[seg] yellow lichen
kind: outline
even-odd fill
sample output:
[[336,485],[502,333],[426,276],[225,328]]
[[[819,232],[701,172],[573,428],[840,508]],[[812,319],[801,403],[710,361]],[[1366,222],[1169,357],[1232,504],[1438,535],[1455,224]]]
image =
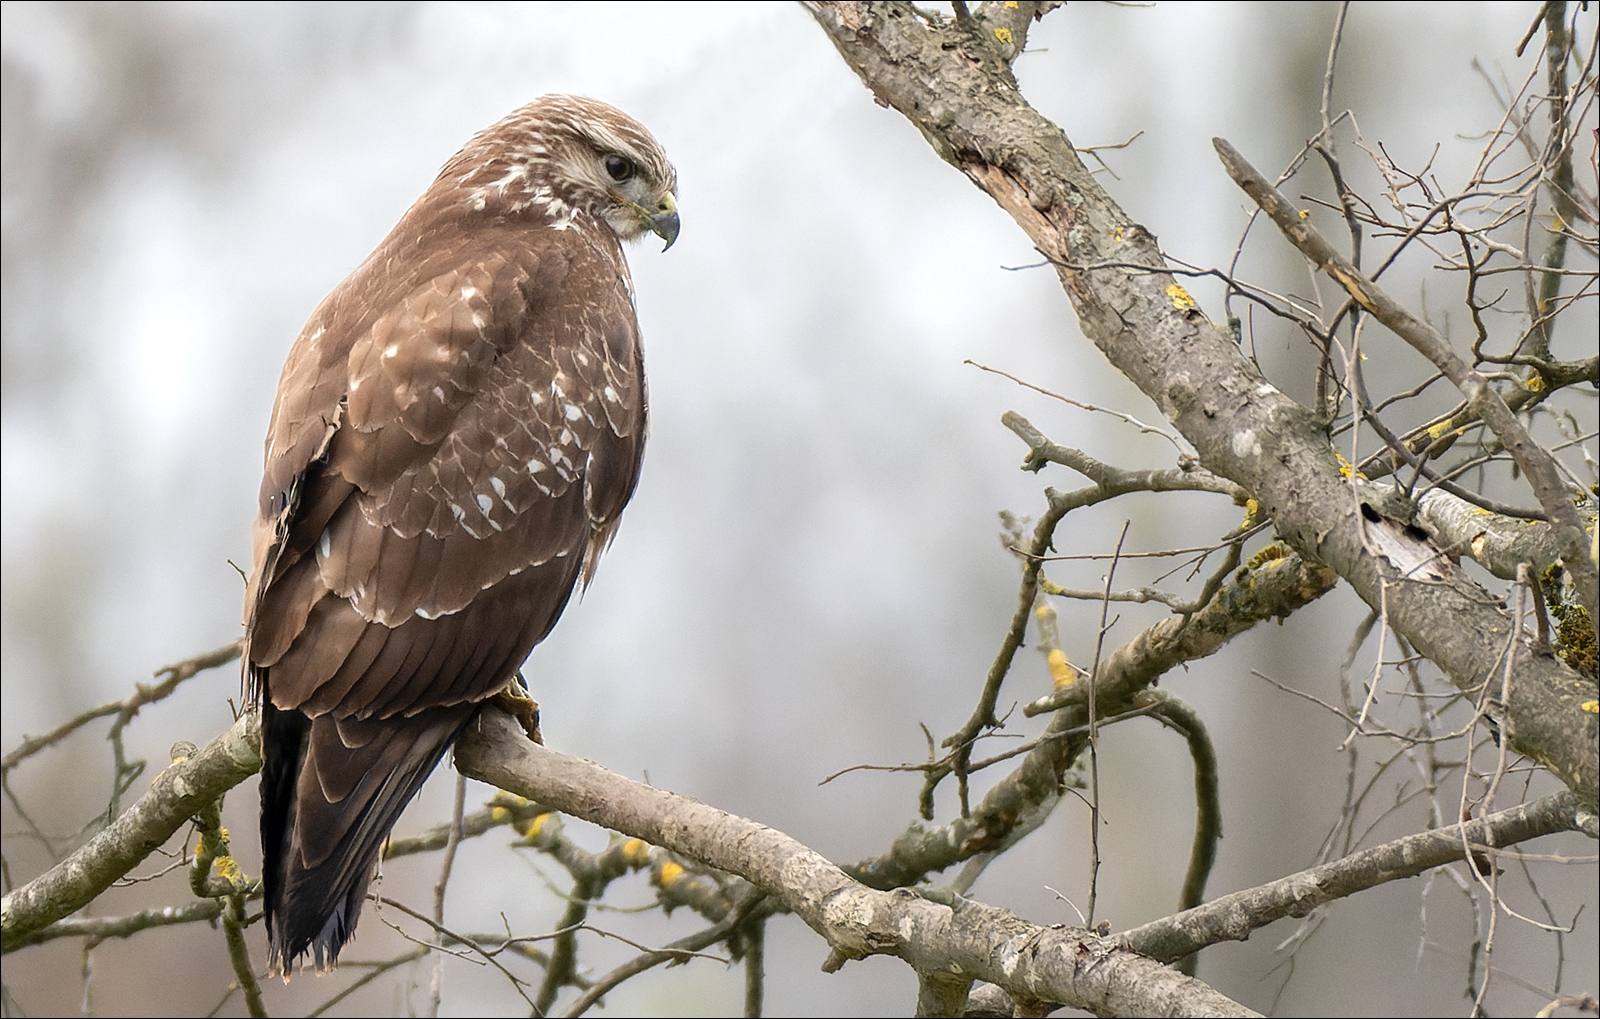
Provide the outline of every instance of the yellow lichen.
[[1339,472],[1342,477],[1349,478],[1353,476],[1365,480],[1367,476],[1356,470],[1354,466],[1335,450],[1335,455],[1337,460],[1340,465]]
[[1047,655],[1047,662],[1053,681],[1053,685],[1058,690],[1071,685],[1075,679],[1075,674],[1067,657],[1059,648],[1051,648]]
[[496,805],[491,808],[490,812],[491,820],[496,823],[504,823],[511,817],[511,813],[509,809],[500,805]]
[[1595,678],[1600,671],[1600,647],[1587,609],[1573,598],[1564,580],[1562,568],[1557,564],[1546,569],[1540,579],[1550,615],[1556,621],[1554,647],[1557,656],[1569,667],[1588,677]]
[[659,883],[662,888],[668,888],[684,874],[684,868],[675,862],[667,861],[662,864],[659,873]]
[[1002,26],[994,29],[994,34],[996,39],[1003,44],[1010,45],[1012,41],[1012,34],[1009,28]]
[[1310,209],[1303,209],[1298,212],[1299,219],[1303,221],[1309,219],[1310,213]]
[[640,839],[631,838],[624,843],[622,849],[624,858],[631,866],[639,867],[649,863],[649,845]]
[[1181,310],[1189,310],[1197,307],[1197,303],[1187,291],[1180,284],[1172,283],[1167,286],[1165,292],[1172,301],[1174,307]]
[[1592,699],[1582,703],[1580,708],[1583,712],[1593,714],[1600,714],[1600,701]]
[[545,812],[537,815],[532,819],[513,825],[514,829],[530,841],[537,839],[547,819],[552,816],[552,812]]
[[1292,550],[1282,542],[1273,542],[1256,553],[1245,563],[1249,569],[1256,569],[1268,562],[1285,558],[1292,555]]
[[236,861],[230,856],[222,856],[215,861],[215,869],[222,878],[232,884],[238,884],[242,876]]

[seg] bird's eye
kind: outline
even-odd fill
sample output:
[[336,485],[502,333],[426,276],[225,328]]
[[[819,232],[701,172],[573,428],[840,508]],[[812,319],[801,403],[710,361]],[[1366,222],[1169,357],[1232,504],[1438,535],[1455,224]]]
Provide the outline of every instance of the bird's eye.
[[604,163],[606,171],[613,180],[619,183],[625,182],[635,175],[636,170],[634,164],[626,158],[616,154],[612,154],[605,157]]

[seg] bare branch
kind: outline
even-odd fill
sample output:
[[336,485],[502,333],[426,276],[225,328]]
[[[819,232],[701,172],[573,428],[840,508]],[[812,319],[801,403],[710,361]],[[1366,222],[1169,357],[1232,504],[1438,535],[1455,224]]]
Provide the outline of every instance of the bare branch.
[[259,740],[255,714],[247,714],[196,755],[176,763],[157,776],[150,790],[123,814],[67,858],[36,879],[6,895],[0,908],[0,934],[5,952],[11,952],[26,935],[68,915],[89,902],[161,845],[205,806],[260,769]]
[[[1367,550],[1354,498],[1319,417],[1268,383],[1231,335],[1211,322],[1171,274],[1153,236],[1124,212],[1078,159],[1067,136],[963,49],[964,37],[907,15],[902,4],[810,3],[809,7],[836,47],[877,98],[915,124],[937,153],[995,199],[1053,264],[1077,313],[1081,331],[1161,409],[1212,472],[1232,480],[1255,498],[1285,541],[1305,558],[1330,566],[1370,605],[1376,606],[1386,583],[1390,626],[1441,667],[1459,690],[1475,690],[1496,670],[1512,627],[1498,605],[1471,582],[1408,583]],[[1592,695],[1574,672],[1555,660],[1519,655],[1509,704],[1495,708],[1514,749],[1542,763],[1591,805],[1600,804],[1600,732],[1580,707]],[[1571,505],[1554,507],[1567,566],[1582,571],[1588,542],[1575,542]],[[1487,407],[1492,395],[1480,384],[1471,395]]]
[[488,705],[456,746],[456,766],[465,774],[741,876],[776,895],[833,947],[826,970],[872,954],[894,954],[920,972],[961,972],[1000,985],[1015,996],[1063,1003],[1104,1014],[1254,1015],[1206,985],[1081,931],[1039,928],[999,909],[961,899],[942,905],[907,890],[880,892],[858,884],[823,857],[780,832],[678,795],[619,777],[589,762],[566,757],[528,741],[512,718]]
[[1589,559],[1587,535],[1572,505],[1571,492],[1547,450],[1535,442],[1489,382],[1459,356],[1442,335],[1428,323],[1410,313],[1339,253],[1291,203],[1224,139],[1212,140],[1230,175],[1271,218],[1303,254],[1340,283],[1361,306],[1427,358],[1461,391],[1480,418],[1486,422],[1528,477],[1535,495],[1554,528],[1563,558],[1593,619],[1600,620],[1600,586],[1596,580],[1596,565]]
[[1202,906],[1124,932],[1116,937],[1134,949],[1158,959],[1175,960],[1222,940],[1245,940],[1253,930],[1286,916],[1306,916],[1315,906],[1388,882],[1414,876],[1447,863],[1464,860],[1473,852],[1493,854],[1495,849],[1556,832],[1582,830],[1580,802],[1571,792],[1564,792],[1493,814],[1485,819],[1411,835],[1263,885],[1214,899]]

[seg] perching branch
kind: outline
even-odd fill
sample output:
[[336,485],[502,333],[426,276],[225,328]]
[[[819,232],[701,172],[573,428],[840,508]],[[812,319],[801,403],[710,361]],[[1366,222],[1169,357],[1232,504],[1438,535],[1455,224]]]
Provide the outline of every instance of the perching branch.
[[1058,1002],[1104,1014],[1187,1015],[1254,1015],[1206,985],[1082,931],[1039,928],[999,909],[959,898],[949,905],[930,901],[906,889],[883,893],[856,883],[823,857],[780,832],[678,795],[617,776],[596,765],[558,754],[528,741],[510,716],[488,705],[456,746],[456,767],[469,776],[741,876],[772,893],[828,941],[832,949],[826,970],[872,954],[894,954],[920,972],[960,973],[997,984],[1016,997]]

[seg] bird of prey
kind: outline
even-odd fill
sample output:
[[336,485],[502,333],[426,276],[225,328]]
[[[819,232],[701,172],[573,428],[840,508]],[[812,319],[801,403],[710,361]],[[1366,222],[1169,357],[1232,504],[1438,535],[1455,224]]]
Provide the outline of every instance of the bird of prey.
[[486,700],[510,688],[533,647],[550,632],[580,578],[586,585],[636,484],[645,434],[646,392],[631,281],[621,243],[654,231],[670,247],[678,232],[675,170],[650,132],[619,110],[593,99],[553,94],[523,107],[468,141],[371,255],[320,304],[292,347],[281,377],[269,427],[245,614],[248,688],[262,715],[261,835],[270,965],[285,975],[307,955],[319,970],[332,965],[354,930],[381,846],[404,807]]

